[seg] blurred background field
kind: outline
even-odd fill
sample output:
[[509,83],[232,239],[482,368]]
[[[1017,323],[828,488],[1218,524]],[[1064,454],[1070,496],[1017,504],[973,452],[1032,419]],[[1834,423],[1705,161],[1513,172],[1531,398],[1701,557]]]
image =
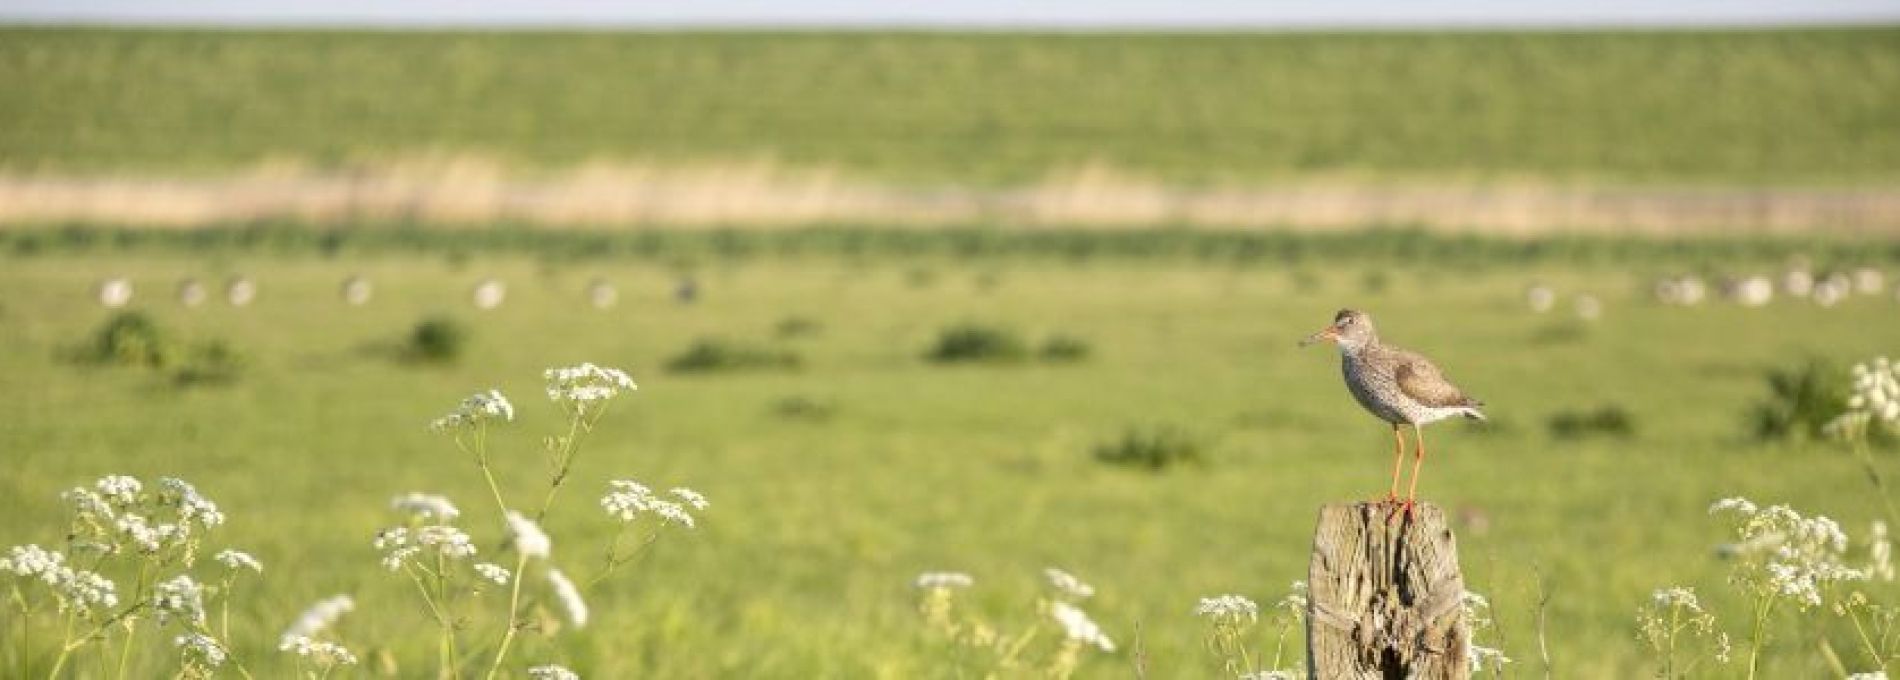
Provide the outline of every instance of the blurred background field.
[[[0,257],[0,545],[58,541],[59,491],[108,473],[189,478],[232,516],[222,535],[265,561],[265,577],[236,612],[238,654],[265,678],[288,672],[275,636],[310,601],[345,591],[360,604],[337,632],[368,660],[356,675],[416,677],[433,669],[427,618],[369,545],[395,493],[429,490],[460,500],[478,532],[497,524],[474,466],[425,425],[474,389],[501,388],[522,413],[495,441],[510,493],[529,494],[555,410],[540,398],[542,369],[588,361],[628,369],[642,389],[616,403],[551,518],[557,562],[586,566],[610,529],[593,502],[609,477],[694,487],[714,500],[700,524],[595,591],[589,628],[524,638],[523,659],[561,661],[588,677],[958,677],[918,621],[912,578],[926,569],[970,571],[972,605],[997,614],[1029,611],[1045,565],[1072,570],[1101,590],[1089,609],[1125,651],[1087,659],[1081,677],[1129,677],[1137,637],[1150,677],[1214,677],[1195,598],[1232,591],[1269,603],[1304,576],[1317,506],[1384,492],[1391,436],[1341,389],[1336,352],[1293,347],[1345,305],[1370,311],[1389,340],[1425,351],[1489,406],[1491,424],[1435,426],[1420,491],[1455,514],[1468,584],[1492,599],[1511,676],[1542,676],[1537,603],[1547,595],[1549,662],[1560,677],[1624,678],[1651,673],[1633,618],[1656,587],[1696,585],[1740,641],[1748,603],[1726,588],[1710,501],[1738,495],[1835,517],[1858,539],[1883,508],[1854,457],[1809,432],[1761,437],[1774,374],[1835,380],[1900,339],[1900,29],[1160,34],[162,30],[0,28]],[[99,284],[120,276],[173,356],[159,369],[83,360],[117,310],[97,304]],[[1815,643],[1850,640],[1840,621],[1788,616],[1764,663],[1764,677],[1832,677]],[[413,335],[425,320],[455,339],[447,361],[422,361]],[[1276,191],[1336,191],[1295,211],[1245,204]],[[470,291],[491,278],[507,286],[497,309],[476,309]],[[352,275],[374,284],[368,304],[347,306],[338,291]],[[132,668],[164,674],[171,651],[137,649]],[[0,669],[47,663],[0,642]],[[223,301],[235,276],[256,284],[248,307]],[[1793,291],[1792,272],[1821,278],[1828,295]],[[1890,441],[1874,458],[1890,480],[1900,473]],[[209,291],[202,305],[178,301],[188,278]],[[1900,594],[1885,581],[1865,588],[1891,604]],[[1535,288],[1554,302],[1539,313],[1525,299]],[[588,304],[607,284],[616,304]]]

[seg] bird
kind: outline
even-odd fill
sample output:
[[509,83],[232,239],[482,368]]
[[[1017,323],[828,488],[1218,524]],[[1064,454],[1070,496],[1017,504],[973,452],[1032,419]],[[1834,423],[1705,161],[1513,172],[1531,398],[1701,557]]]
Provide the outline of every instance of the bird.
[[[1408,515],[1415,505],[1419,471],[1426,454],[1422,426],[1457,415],[1484,422],[1483,402],[1471,397],[1449,381],[1435,364],[1420,354],[1381,343],[1369,314],[1351,309],[1341,309],[1330,325],[1300,341],[1301,347],[1323,342],[1333,342],[1341,352],[1343,380],[1355,400],[1368,412],[1391,425],[1396,442],[1392,484],[1383,502],[1400,502]],[[1398,492],[1406,445],[1403,428],[1409,425],[1414,432],[1415,448],[1413,471],[1407,494],[1401,502]]]

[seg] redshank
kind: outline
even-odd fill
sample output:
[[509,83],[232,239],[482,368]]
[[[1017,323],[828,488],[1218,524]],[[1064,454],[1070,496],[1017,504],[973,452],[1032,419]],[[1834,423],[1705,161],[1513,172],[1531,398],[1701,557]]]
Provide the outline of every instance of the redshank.
[[1466,395],[1448,380],[1434,364],[1421,355],[1381,343],[1368,314],[1348,309],[1338,311],[1332,324],[1301,341],[1301,347],[1323,341],[1332,341],[1340,349],[1345,383],[1356,401],[1368,411],[1392,426],[1396,444],[1392,485],[1385,501],[1396,501],[1405,447],[1402,427],[1409,424],[1414,431],[1416,443],[1414,469],[1404,505],[1408,512],[1415,503],[1419,470],[1426,454],[1421,427],[1455,415],[1484,421],[1481,402]]

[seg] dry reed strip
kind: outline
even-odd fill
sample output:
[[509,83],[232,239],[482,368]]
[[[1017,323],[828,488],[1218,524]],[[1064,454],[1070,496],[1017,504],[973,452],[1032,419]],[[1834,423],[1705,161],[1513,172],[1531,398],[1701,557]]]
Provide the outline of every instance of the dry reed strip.
[[1607,231],[1664,234],[1730,232],[1900,235],[1900,186],[1833,188],[1647,188],[1496,183],[1406,184],[1313,180],[1205,187],[1174,186],[1148,181],[1096,165],[1058,174],[1032,186],[996,188],[899,186],[846,177],[832,170],[787,168],[767,162],[694,165],[595,163],[553,172],[516,172],[494,161],[462,159],[412,160],[325,170],[277,163],[230,175],[187,177],[0,172],[0,226],[73,221],[178,228],[248,220],[289,219],[320,223],[356,221],[412,221],[447,226],[474,226],[504,220],[552,227],[622,225],[791,227],[825,223],[868,223],[910,226],[975,223],[1127,229],[1166,225],[1231,229],[1267,227],[1322,230],[1380,224],[1504,234],[1529,234],[1556,231]]

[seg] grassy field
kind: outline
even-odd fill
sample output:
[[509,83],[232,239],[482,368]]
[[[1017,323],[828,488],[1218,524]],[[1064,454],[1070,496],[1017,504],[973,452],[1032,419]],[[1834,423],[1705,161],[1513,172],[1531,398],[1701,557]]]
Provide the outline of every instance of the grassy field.
[[1185,183],[1308,177],[1758,184],[1891,183],[1900,171],[1900,33],[1891,28],[1750,32],[1442,33],[1138,36],[1134,35],[437,33],[74,30],[0,29],[0,168],[33,172],[214,172],[280,158],[320,165],[437,153],[472,153],[536,168],[596,160],[742,162],[762,158],[876,180],[932,183],[1019,184],[1094,162],[1158,181]]
[[[0,544],[59,541],[60,490],[107,473],[184,476],[221,503],[231,519],[222,536],[265,561],[265,577],[234,615],[240,654],[264,678],[285,672],[275,636],[310,601],[343,591],[358,598],[340,633],[372,661],[387,649],[408,677],[432,668],[433,644],[410,585],[378,568],[370,537],[389,522],[388,497],[413,489],[451,494],[486,550],[498,524],[477,471],[427,424],[473,390],[497,387],[515,399],[521,419],[496,437],[507,493],[527,496],[538,473],[537,438],[557,422],[540,393],[540,369],[589,360],[630,370],[642,389],[610,413],[550,520],[557,562],[580,571],[608,529],[593,500],[610,476],[692,486],[713,498],[698,531],[668,539],[630,573],[593,592],[594,624],[551,641],[529,634],[523,660],[561,661],[590,677],[947,677],[922,631],[909,581],[921,570],[961,569],[977,576],[972,602],[998,618],[1025,617],[1044,565],[1067,567],[1101,590],[1089,608],[1126,650],[1139,630],[1151,677],[1215,677],[1193,609],[1197,597],[1232,591],[1270,602],[1303,575],[1316,506],[1383,491],[1390,434],[1348,400],[1332,350],[1293,348],[1342,305],[1371,310],[1388,339],[1432,353],[1462,385],[1491,404],[1491,426],[1436,425],[1421,493],[1458,513],[1467,582],[1495,603],[1513,676],[1540,676],[1533,621],[1539,578],[1550,597],[1548,635],[1559,677],[1634,678],[1644,667],[1633,614],[1658,586],[1693,584],[1713,600],[1730,634],[1745,638],[1743,601],[1729,594],[1711,547],[1727,537],[1705,508],[1735,494],[1836,517],[1858,538],[1880,506],[1848,454],[1828,444],[1751,442],[1744,413],[1765,392],[1761,371],[1815,356],[1844,362],[1892,352],[1900,327],[1893,297],[1857,298],[1833,309],[1784,300],[1765,308],[1655,306],[1622,262],[1421,268],[1343,259],[1213,265],[1191,259],[794,255],[698,262],[699,302],[673,301],[680,265],[628,258],[566,262],[479,250],[451,258],[344,250],[345,257],[164,249],[7,257],[0,269],[0,449]],[[236,384],[182,389],[150,370],[82,365],[61,359],[109,314],[91,302],[91,285],[111,274],[131,277],[140,307],[181,339],[222,338],[247,359]],[[1088,340],[1094,355],[1081,363],[943,367],[920,359],[940,328],[967,321],[997,324],[1036,339],[1059,332]],[[62,41],[122,41],[108,62],[164,67],[147,50],[199,49],[248,69],[270,54],[256,36],[51,33],[0,41],[0,50],[34,54]],[[1209,464],[1154,474],[1099,464],[1089,450],[1131,427],[1177,425],[1205,440]],[[696,374],[668,373],[662,365],[703,335],[791,350],[804,358],[799,370]],[[1674,39],[1772,47],[1791,40],[1890,50],[1888,33],[1756,36],[1478,38],[1556,55],[1599,41],[1663,51]],[[441,311],[468,322],[474,341],[460,364],[432,368],[393,361],[388,350],[420,317]],[[1768,654],[1766,677],[1823,677],[1815,635],[1848,649],[1842,630],[1790,618]],[[213,282],[243,272],[261,286],[255,306],[181,308],[170,291],[186,275]],[[1594,325],[1524,310],[1521,291],[1533,280],[1603,299],[1606,314]],[[1545,427],[1552,415],[1608,405],[1633,415],[1634,436],[1564,440]],[[371,61],[376,49],[413,50],[381,36],[291,38]],[[564,49],[634,53],[700,39],[583,37]],[[467,289],[485,275],[511,282],[508,303],[485,313],[467,306]],[[1026,59],[1020,39],[923,38],[931,50],[997,50]],[[375,280],[379,296],[365,308],[343,307],[335,290],[353,272]],[[594,276],[620,284],[622,304],[607,312],[585,307],[580,290]],[[1302,39],[1213,38],[1207,44],[1241,52],[1288,50]],[[459,36],[443,45],[502,44],[540,60],[539,39]],[[220,162],[247,154],[253,129],[235,119],[228,145],[205,151]],[[1126,677],[1131,655],[1089,659],[1083,677]],[[827,38],[783,37],[764,45],[834,55]],[[786,416],[787,399],[829,406],[829,418]],[[137,650],[133,668],[159,672],[170,651]],[[1216,59],[1192,40],[1136,41]],[[816,332],[778,339],[774,328],[796,317]],[[899,166],[928,169],[942,157],[911,150]],[[1375,55],[1382,43],[1442,39],[1398,36],[1354,43]],[[128,146],[112,159],[138,160],[152,148]],[[1870,588],[1890,603],[1900,598],[1892,584]],[[1900,468],[1889,451],[1880,461],[1892,479]],[[728,46],[735,64],[754,48]],[[18,668],[16,644],[0,667]],[[1089,37],[1071,45],[1111,49]]]

